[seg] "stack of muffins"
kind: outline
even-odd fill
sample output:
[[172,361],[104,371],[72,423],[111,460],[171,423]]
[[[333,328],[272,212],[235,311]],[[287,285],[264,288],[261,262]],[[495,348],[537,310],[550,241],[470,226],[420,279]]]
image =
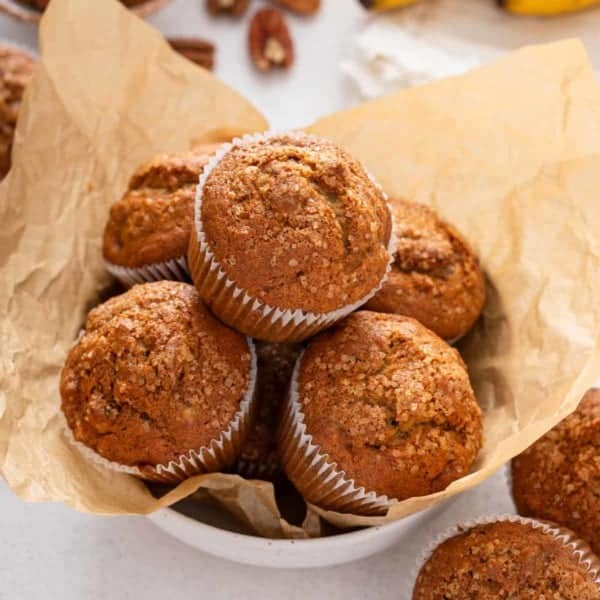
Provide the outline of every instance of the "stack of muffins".
[[125,195],[112,206],[104,235],[103,255],[108,269],[130,290],[90,311],[85,328],[69,355],[61,378],[62,409],[70,438],[92,461],[149,480],[176,482],[195,474],[225,470],[272,480],[284,472],[307,501],[322,508],[365,515],[384,515],[393,502],[440,491],[470,472],[482,445],[482,416],[460,354],[451,344],[467,333],[480,315],[485,301],[485,283],[478,261],[460,234],[428,208],[402,199],[389,200],[360,163],[331,141],[300,133],[248,136],[219,147],[203,146],[183,155],[158,157],[135,171]]

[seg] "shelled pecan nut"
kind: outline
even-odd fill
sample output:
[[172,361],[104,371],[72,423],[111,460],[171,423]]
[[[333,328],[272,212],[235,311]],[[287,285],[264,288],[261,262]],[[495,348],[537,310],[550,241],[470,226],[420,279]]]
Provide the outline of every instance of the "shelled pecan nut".
[[211,71],[214,65],[214,57],[215,49],[213,44],[207,41],[198,38],[184,37],[178,38],[168,38],[167,41],[173,49],[191,61]]
[[224,13],[233,15],[234,16],[240,16],[245,13],[249,5],[249,0],[206,0],[206,5],[209,12],[215,15]]
[[317,12],[320,8],[321,2],[320,0],[272,0],[277,4],[283,7],[293,11],[299,14],[313,14]]
[[258,69],[265,71],[275,67],[288,68],[293,64],[294,54],[293,43],[283,15],[279,10],[266,8],[256,12],[250,24],[249,37],[249,47],[251,58]]

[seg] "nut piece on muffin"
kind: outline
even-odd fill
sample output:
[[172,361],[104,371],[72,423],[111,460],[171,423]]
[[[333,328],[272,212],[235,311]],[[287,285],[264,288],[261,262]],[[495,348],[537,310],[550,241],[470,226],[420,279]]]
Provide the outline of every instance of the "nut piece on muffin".
[[577,410],[512,461],[512,492],[519,513],[525,516],[550,520],[570,528],[590,544],[595,553],[600,554],[600,388],[587,391]]
[[500,521],[475,526],[450,538],[438,546],[420,571],[413,592],[412,600],[464,600],[471,597],[480,600],[514,599],[523,600],[557,599],[564,600],[597,600],[600,596],[600,587],[593,581],[588,569],[571,547],[541,524]]
[[214,471],[233,462],[247,434],[254,393],[255,359],[251,341],[217,321],[201,302],[194,286],[180,282],[162,281],[135,286],[126,293],[111,299],[91,311],[87,318],[85,330],[68,355],[61,377],[62,411],[74,439],[116,467],[148,479],[177,480],[198,472]]
[[139,167],[131,178],[126,192],[122,198],[113,204],[104,230],[103,253],[108,269],[127,286],[137,282],[165,279],[185,279],[187,275],[186,258],[193,218],[193,201],[199,177],[208,161],[209,155],[219,146],[205,145],[183,154],[161,155]]
[[[337,480],[315,487],[315,481],[324,481],[327,472],[316,474],[313,466],[318,461],[310,443],[349,481],[369,492],[399,500],[430,494],[442,490],[455,480],[468,474],[482,444],[482,415],[471,387],[466,368],[458,352],[414,319],[402,316],[359,311],[311,341],[297,368],[280,437],[282,461],[286,474],[309,501],[324,508],[346,511],[344,503],[353,498],[339,498],[332,489]],[[307,446],[306,435],[312,438]]]
[[1,88],[0,113],[0,179],[4,178],[10,169],[12,148],[17,120],[24,91],[32,76],[34,61],[32,57],[25,52],[15,47],[0,45],[0,73],[1,79],[0,84]]
[[481,313],[485,300],[485,281],[477,259],[462,236],[451,226],[440,219],[432,208],[402,199],[391,199],[395,220],[395,232],[397,240],[395,259],[391,272],[384,286],[368,304],[366,308],[379,312],[402,314],[416,319],[444,339],[453,340],[463,336],[473,325]]
[[390,265],[391,214],[384,194],[355,159],[331,141],[299,133],[245,138],[218,153],[201,178],[196,201],[195,232],[191,239],[189,257],[191,275],[203,299],[224,322],[249,335],[269,341],[301,341],[351,312],[370,298],[382,284]]
[[280,469],[277,447],[277,427],[281,406],[287,392],[296,360],[300,354],[301,346],[294,344],[279,344],[258,341],[256,347],[258,369],[256,391],[257,414],[255,421],[242,448],[234,469],[241,475],[248,478],[272,479]]

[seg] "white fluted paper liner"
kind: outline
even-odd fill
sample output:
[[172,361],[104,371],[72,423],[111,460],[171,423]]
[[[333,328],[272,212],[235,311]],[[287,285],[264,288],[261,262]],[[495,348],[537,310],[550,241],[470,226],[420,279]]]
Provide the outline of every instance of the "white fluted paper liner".
[[312,436],[307,431],[298,392],[298,379],[303,353],[297,359],[291,381],[289,392],[285,402],[279,433],[280,459],[286,474],[306,500],[315,505],[324,509],[363,515],[384,515],[394,500],[384,495],[379,495],[356,484],[354,480],[347,477],[345,472],[339,469],[337,464],[329,461],[329,456],[321,451],[321,447],[313,443]]
[[84,444],[76,440],[61,410],[60,414],[65,423],[64,431],[67,438],[87,459],[98,465],[118,472],[125,473],[147,480],[160,482],[175,483],[197,474],[215,472],[232,463],[238,454],[251,427],[256,401],[257,358],[253,340],[247,338],[251,359],[248,388],[241,402],[238,410],[226,429],[206,446],[190,451],[165,465],[150,466],[142,468],[120,464],[105,458]]
[[187,282],[190,280],[186,257],[184,256],[166,261],[148,264],[137,268],[119,266],[104,259],[104,263],[107,271],[120,281],[122,285],[128,288],[136,284],[150,282],[165,280],[169,280]]
[[213,170],[227,153],[233,148],[284,135],[300,138],[318,138],[302,132],[271,132],[245,135],[221,146],[209,160],[200,177],[196,192],[194,219],[195,228],[190,243],[188,258],[190,273],[200,294],[222,321],[234,328],[253,337],[274,342],[289,342],[302,341],[340,320],[366,303],[382,288],[392,267],[396,248],[393,212],[385,193],[373,177],[366,170],[364,171],[381,192],[386,201],[391,221],[391,232],[388,246],[389,260],[384,274],[376,287],[356,302],[326,313],[318,313],[296,309],[286,309],[266,304],[250,294],[230,279],[210,248],[203,229],[201,214],[204,185]]
[[572,531],[547,521],[542,521],[511,514],[503,514],[499,515],[486,515],[454,525],[440,534],[428,544],[419,557],[411,574],[411,580],[413,584],[407,599],[412,597],[412,590],[419,574],[423,567],[431,557],[438,546],[454,536],[464,533],[477,526],[500,522],[520,523],[540,530],[544,533],[552,536],[570,550],[581,566],[585,568],[593,582],[597,584],[600,592],[600,560],[592,551],[588,544],[582,540]]

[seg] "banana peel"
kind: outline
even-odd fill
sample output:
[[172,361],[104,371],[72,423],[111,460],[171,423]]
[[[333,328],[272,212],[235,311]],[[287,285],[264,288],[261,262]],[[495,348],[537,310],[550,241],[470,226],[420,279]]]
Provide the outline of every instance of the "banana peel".
[[506,10],[515,14],[537,16],[551,16],[574,12],[595,6],[600,6],[600,0],[498,0],[498,4]]
[[398,8],[415,4],[421,0],[359,0],[364,7],[369,10],[388,10]]

